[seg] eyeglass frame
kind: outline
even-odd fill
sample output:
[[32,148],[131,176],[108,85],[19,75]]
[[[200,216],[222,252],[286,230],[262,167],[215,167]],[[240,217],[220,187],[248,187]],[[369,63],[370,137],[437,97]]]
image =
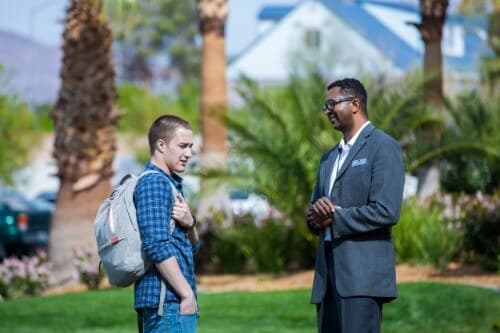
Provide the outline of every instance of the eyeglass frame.
[[[322,108],[322,113],[325,114],[326,114],[333,111],[336,105],[341,103],[355,100],[358,98],[351,96],[347,97],[344,97],[336,100],[332,99],[328,99],[326,100],[324,105]],[[331,104],[330,106],[327,104]]]

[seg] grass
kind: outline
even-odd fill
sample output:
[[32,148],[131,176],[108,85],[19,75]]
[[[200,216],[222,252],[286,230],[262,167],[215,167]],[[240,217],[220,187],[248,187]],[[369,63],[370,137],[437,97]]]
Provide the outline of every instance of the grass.
[[[500,322],[500,294],[494,291],[468,286],[433,283],[408,283],[399,285],[399,299],[385,306],[384,310],[383,333],[427,332],[466,333],[496,332],[492,327]],[[17,333],[26,332],[69,332],[80,333],[121,332],[136,332],[135,315],[132,309],[132,296],[133,292],[130,288],[20,299],[0,303],[0,326],[2,332]],[[259,292],[201,293],[199,299],[201,314],[198,333],[265,333],[270,332],[311,333],[315,332],[315,311],[313,306],[309,304],[309,290],[296,290],[298,291]]]

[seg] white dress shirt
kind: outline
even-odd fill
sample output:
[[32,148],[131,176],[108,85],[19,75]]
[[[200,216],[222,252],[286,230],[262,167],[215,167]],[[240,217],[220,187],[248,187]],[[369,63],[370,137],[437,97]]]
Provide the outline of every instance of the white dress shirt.
[[[366,121],[363,125],[349,141],[348,143],[345,143],[344,136],[341,140],[338,146],[340,153],[336,159],[332,169],[329,186],[329,190],[328,193],[330,197],[337,175],[337,174],[340,169],[345,161],[348,155],[350,150],[355,143],[361,132],[371,121]],[[331,241],[331,226],[329,226],[325,229],[325,233],[324,240],[327,241]],[[333,202],[334,206],[336,204]]]

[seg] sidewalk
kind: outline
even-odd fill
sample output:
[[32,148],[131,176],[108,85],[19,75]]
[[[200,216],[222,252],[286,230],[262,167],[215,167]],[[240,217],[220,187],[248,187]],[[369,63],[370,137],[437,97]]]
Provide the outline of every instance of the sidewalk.
[[[199,290],[206,292],[247,291],[283,290],[312,288],[313,271],[301,271],[303,272],[285,273],[277,275],[268,274],[246,275],[223,275],[203,276],[199,277]],[[466,284],[478,286],[500,291],[500,274],[490,273],[485,273],[475,266],[460,266],[456,264],[450,264],[446,270],[439,272],[432,267],[420,266],[412,266],[406,265],[398,265],[396,271],[398,283],[432,281],[437,282]]]

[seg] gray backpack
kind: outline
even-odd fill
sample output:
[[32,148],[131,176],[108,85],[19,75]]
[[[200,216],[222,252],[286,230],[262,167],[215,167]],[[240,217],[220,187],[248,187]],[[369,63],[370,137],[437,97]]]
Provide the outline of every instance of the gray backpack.
[[[149,269],[152,265],[151,261],[143,251],[133,198],[135,188],[137,183],[140,178],[147,174],[154,173],[159,173],[158,171],[148,170],[137,176],[130,174],[126,176],[122,179],[121,183],[101,205],[98,210],[94,223],[94,229],[99,256],[110,283],[112,285],[120,287],[125,287],[129,286],[142,277]],[[172,218],[169,222],[170,226],[170,234],[175,230],[175,222]],[[171,182],[169,181],[175,197],[177,191]],[[164,283],[162,283],[162,289],[164,289]]]

